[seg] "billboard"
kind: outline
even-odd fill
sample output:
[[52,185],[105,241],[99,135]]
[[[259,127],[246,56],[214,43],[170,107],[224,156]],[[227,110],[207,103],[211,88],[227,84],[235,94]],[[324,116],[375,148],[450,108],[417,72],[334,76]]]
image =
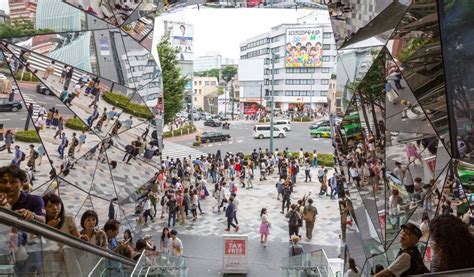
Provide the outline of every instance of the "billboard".
[[287,29],[286,34],[285,64],[285,67],[321,67],[322,63],[322,56],[323,52],[322,47],[322,37],[323,33],[322,28],[300,28],[298,29]]
[[179,53],[177,55],[177,59],[180,60],[193,61],[193,26],[188,24],[172,22],[166,22],[166,27],[169,34],[171,44],[178,49]]

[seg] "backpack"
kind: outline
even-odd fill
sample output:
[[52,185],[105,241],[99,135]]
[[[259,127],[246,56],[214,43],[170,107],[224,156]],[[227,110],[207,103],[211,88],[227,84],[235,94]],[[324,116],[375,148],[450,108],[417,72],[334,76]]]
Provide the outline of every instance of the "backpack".
[[75,139],[74,142],[74,146],[78,146],[79,143],[77,139]]
[[39,153],[36,151],[34,151],[33,155],[33,159],[37,159],[39,157]]
[[64,145],[65,148],[68,147],[69,141],[66,137],[65,147]]
[[311,208],[306,209],[306,211],[304,211],[304,216],[306,221],[313,221],[315,217],[315,216],[317,213],[316,209],[313,207]]
[[299,224],[298,219],[299,221],[298,215],[296,211],[290,211],[289,221],[289,225],[294,226],[298,226]]
[[21,159],[19,160],[24,161],[26,157],[26,154],[23,152],[21,152]]
[[296,163],[295,166],[295,174],[299,173],[299,167]]

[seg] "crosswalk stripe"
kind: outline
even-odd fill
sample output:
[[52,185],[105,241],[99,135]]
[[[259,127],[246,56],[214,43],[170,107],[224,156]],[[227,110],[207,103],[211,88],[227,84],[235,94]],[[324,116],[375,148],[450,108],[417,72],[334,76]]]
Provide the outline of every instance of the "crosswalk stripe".
[[27,95],[22,95],[26,106],[24,107],[26,110],[31,102],[33,105],[33,112],[32,119],[34,120],[38,117],[39,113],[40,107],[36,102]]
[[194,159],[195,157],[199,157],[203,155],[207,156],[207,153],[198,150],[191,147],[186,146],[182,145],[172,142],[168,141],[164,141],[164,147],[162,155],[163,158],[166,158],[168,156],[171,158],[179,158],[181,159],[190,155]]

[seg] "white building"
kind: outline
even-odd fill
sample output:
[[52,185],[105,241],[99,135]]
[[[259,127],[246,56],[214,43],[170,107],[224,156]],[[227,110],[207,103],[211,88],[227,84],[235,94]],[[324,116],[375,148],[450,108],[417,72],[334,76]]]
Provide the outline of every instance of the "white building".
[[240,100],[246,110],[244,113],[250,113],[255,111],[255,105],[260,103],[269,107],[269,101],[265,102],[265,97],[269,98],[272,88],[271,83],[272,77],[271,70],[272,66],[271,57],[273,52],[276,56],[274,68],[274,94],[275,108],[282,111],[293,110],[317,109],[327,104],[327,96],[329,83],[336,59],[336,50],[331,25],[327,22],[319,24],[284,24],[274,27],[268,32],[247,40],[240,45],[239,77],[240,87]]
[[219,69],[223,66],[228,65],[233,65],[237,63],[232,59],[224,57],[221,55],[217,53],[209,53],[208,55],[198,57],[198,58],[194,59],[194,72],[201,72],[206,71],[212,69]]

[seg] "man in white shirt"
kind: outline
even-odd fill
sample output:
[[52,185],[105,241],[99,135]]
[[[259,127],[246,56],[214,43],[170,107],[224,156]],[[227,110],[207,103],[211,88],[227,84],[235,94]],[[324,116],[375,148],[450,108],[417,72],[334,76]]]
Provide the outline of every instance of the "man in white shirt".
[[182,256],[184,251],[183,245],[181,241],[177,236],[178,232],[174,229],[170,231],[171,239],[172,254],[175,256]]
[[405,223],[407,224],[401,226],[400,240],[401,248],[395,260],[385,269],[374,276],[381,277],[389,277],[396,276],[394,277],[407,276],[421,274],[429,272],[423,262],[423,259],[417,247],[417,243],[422,236],[421,230],[414,224],[410,223]]

